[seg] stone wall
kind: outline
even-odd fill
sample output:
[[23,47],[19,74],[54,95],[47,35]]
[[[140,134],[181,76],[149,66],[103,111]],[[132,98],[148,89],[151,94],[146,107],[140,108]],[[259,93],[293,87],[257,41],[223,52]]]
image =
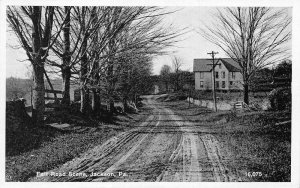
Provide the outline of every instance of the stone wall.
[[17,131],[25,126],[26,126],[30,125],[31,119],[29,115],[28,115],[26,111],[24,102],[20,100],[16,101],[7,101],[6,104],[6,131],[9,132],[13,132]]
[[[213,101],[207,100],[195,100],[192,98],[187,98],[187,101],[191,100],[190,101],[190,102],[196,105],[208,108],[213,109],[214,105]],[[220,101],[218,102],[217,103],[217,109],[220,110],[229,110],[233,108],[233,105],[225,102],[224,101]]]
[[[263,100],[258,102],[254,102],[250,105],[249,106],[250,108],[258,110],[265,110],[263,111],[269,110],[271,109],[271,105],[269,99],[265,99]],[[191,103],[192,103],[196,105],[208,108],[213,109],[214,104],[213,101],[209,100],[197,100],[192,98],[188,98],[185,100],[189,101],[190,99]],[[229,110],[234,109],[234,105],[235,103],[234,101],[229,103],[229,102],[222,101],[218,101],[217,104],[217,109],[220,110]]]

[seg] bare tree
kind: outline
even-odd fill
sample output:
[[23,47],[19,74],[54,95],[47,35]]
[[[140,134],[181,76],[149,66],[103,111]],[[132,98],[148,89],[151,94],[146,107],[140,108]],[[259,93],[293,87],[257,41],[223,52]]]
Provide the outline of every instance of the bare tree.
[[[92,106],[96,112],[97,102],[100,106],[99,95],[99,87],[100,81],[102,76],[107,78],[105,81],[107,84],[106,90],[109,101],[110,111],[113,112],[114,107],[114,103],[113,99],[115,87],[117,79],[115,77],[117,74],[116,68],[118,63],[117,60],[121,53],[119,46],[121,42],[119,37],[123,30],[129,26],[132,22],[140,13],[140,7],[100,7],[101,12],[95,12],[90,15],[91,16],[92,32],[88,32],[90,40],[87,40],[87,44],[88,46],[85,51],[87,52],[86,56],[86,64],[82,64],[81,66],[86,65],[88,70],[83,72],[84,69],[81,69],[81,73],[80,77],[82,86],[80,87],[88,89],[92,87],[92,93],[93,97]],[[97,7],[92,7],[92,13],[96,8]]]
[[290,56],[290,50],[288,42],[291,38],[291,18],[288,11],[291,9],[285,9],[262,7],[252,7],[244,8],[239,7],[235,8],[230,8],[218,9],[217,14],[212,18],[216,21],[201,29],[200,33],[208,40],[223,49],[226,54],[240,65],[243,78],[244,102],[248,104],[249,102],[249,83],[254,73],[259,70],[267,66],[281,61]]
[[27,6],[7,6],[7,20],[10,26],[15,34],[18,38],[21,45],[26,52],[28,58],[32,65],[33,69],[34,84],[33,91],[33,95],[32,118],[36,125],[42,123],[44,116],[44,110],[45,106],[44,101],[45,88],[44,83],[44,67],[45,61],[48,55],[49,50],[58,36],[62,28],[61,26],[53,35],[52,30],[53,22],[55,11],[55,7]]
[[[111,112],[113,112],[114,100],[115,96],[119,97],[123,94],[118,93],[120,81],[120,73],[129,72],[133,74],[126,78],[132,87],[128,87],[128,92],[124,97],[132,100],[132,96],[136,96],[142,93],[140,88],[144,86],[136,80],[150,74],[151,70],[151,60],[154,56],[168,53],[166,49],[176,42],[176,37],[183,34],[183,30],[173,29],[162,24],[162,17],[170,13],[159,7],[54,7],[42,7],[41,13],[49,14],[51,8],[53,8],[51,16],[45,15],[45,18],[41,18],[41,33],[47,30],[56,34],[50,36],[48,40],[48,46],[42,45],[41,49],[47,53],[42,54],[43,59],[41,62],[42,68],[38,73],[42,72],[46,77],[50,85],[50,79],[46,73],[62,74],[63,96],[62,104],[70,105],[70,83],[71,79],[80,84],[81,96],[81,112],[87,114],[90,107],[89,94],[91,90],[92,96],[92,108],[95,112],[99,110],[100,104],[100,90],[102,89],[111,107]],[[22,21],[20,13],[27,14],[24,8],[9,11],[12,15],[16,12],[18,16],[19,22],[14,25],[16,29],[22,28],[21,36],[26,33],[25,39],[30,39],[30,20],[33,16]],[[51,30],[47,26],[47,20],[51,17]],[[47,73],[45,70],[45,65],[47,65]],[[47,37],[43,33],[41,37]],[[31,51],[27,50],[30,56]],[[45,92],[41,92],[43,96]]]
[[[59,54],[62,59],[61,71],[62,73],[62,87],[63,97],[61,103],[64,105],[69,105],[70,103],[70,89],[71,69],[71,43],[71,37],[70,39],[71,31],[71,13],[72,7],[70,7],[66,6],[65,8],[64,6],[64,18],[66,22],[66,23],[63,29],[63,40],[64,38],[63,47],[63,53]],[[57,54],[59,53],[56,50]]]
[[[70,105],[70,86],[72,75],[76,77],[75,81],[81,83],[82,93],[85,93],[85,97],[82,98],[81,111],[86,111],[88,104],[88,88],[83,89],[86,87],[87,76],[89,64],[89,55],[94,45],[91,39],[96,36],[101,24],[102,12],[99,11],[104,8],[94,7],[59,7],[54,24],[57,29],[65,19],[65,25],[62,33],[55,42],[52,48],[54,55],[60,58],[62,62],[54,61],[52,57],[47,59],[47,63],[51,66],[54,66],[59,68],[62,75],[62,85],[63,95],[62,104],[66,105]],[[94,17],[97,13],[100,16],[95,19]],[[77,80],[80,78],[80,81]]]
[[179,89],[179,83],[181,68],[183,64],[182,65],[182,60],[178,57],[174,56],[172,62],[174,73],[175,90],[178,91]]
[[[90,88],[86,85],[90,84],[91,79],[95,79],[96,74],[93,73],[94,69],[97,69],[96,65],[98,65],[99,57],[101,52],[105,47],[105,43],[110,35],[105,28],[104,20],[107,15],[107,11],[108,7],[65,7],[60,11],[55,24],[56,27],[61,24],[62,20],[66,20],[66,23],[63,32],[56,41],[54,46],[52,48],[54,55],[59,57],[61,59],[61,63],[48,59],[48,65],[59,67],[62,74],[63,86],[63,97],[62,104],[68,105],[70,102],[70,82],[72,75],[75,77],[75,82],[80,84],[81,91],[81,112],[87,114],[89,107],[89,98]],[[100,106],[95,104],[92,106]]]
[[[104,76],[106,91],[109,103],[110,112],[112,112],[114,108],[113,106],[114,102],[114,96],[118,95],[117,90],[119,82],[119,76],[122,71],[130,69],[131,65],[140,66],[138,62],[162,54],[166,53],[165,49],[176,42],[176,37],[183,33],[178,30],[173,30],[169,27],[163,28],[161,22],[162,16],[168,13],[157,7],[117,7],[115,11],[111,15],[113,22],[111,23],[113,31],[117,31],[112,39],[109,40],[108,45],[104,53],[108,58],[102,62],[106,68]],[[129,93],[132,95],[133,91]]]

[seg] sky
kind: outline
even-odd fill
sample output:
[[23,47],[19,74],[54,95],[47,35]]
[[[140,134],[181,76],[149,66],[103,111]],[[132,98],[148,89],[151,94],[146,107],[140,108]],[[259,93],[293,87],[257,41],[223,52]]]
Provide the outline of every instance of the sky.
[[176,50],[176,52],[168,55],[159,57],[154,60],[154,64],[153,69],[154,74],[159,74],[162,65],[166,64],[172,66],[172,57],[175,56],[181,59],[183,64],[182,69],[184,70],[193,71],[193,59],[198,58],[211,58],[207,53],[213,51],[219,52],[218,57],[226,57],[223,51],[218,47],[204,39],[200,34],[196,32],[201,26],[204,22],[208,24],[211,19],[211,14],[217,9],[212,7],[168,7],[168,9],[173,10],[180,10],[169,16],[164,20],[168,23],[173,23],[176,28],[188,28],[189,32],[183,36],[181,36],[181,41],[175,44],[175,47],[171,50]]
[[30,70],[30,62],[25,60],[28,59],[25,52],[22,48],[16,49],[15,48],[16,44],[17,45],[15,36],[11,33],[7,32],[6,35],[7,39],[6,48],[6,77],[9,77],[14,76],[12,77],[26,78],[28,77],[28,73]]
[[[210,58],[212,57],[206,53],[213,51],[219,52],[218,53],[215,58],[221,58],[226,57],[225,53],[220,48],[206,40],[198,33],[195,31],[201,27],[204,23],[208,25],[212,22],[212,13],[217,9],[214,7],[206,7],[194,6],[176,7],[169,6],[164,8],[168,11],[172,11],[177,10],[176,12],[166,16],[162,23],[166,25],[172,24],[175,29],[186,28],[189,32],[179,37],[180,41],[173,45],[175,46],[166,50],[174,52],[166,55],[155,57],[153,60],[153,74],[159,74],[161,67],[166,64],[172,66],[172,58],[175,56],[180,58],[182,62],[182,70],[193,71],[193,59],[198,58]],[[29,66],[30,64],[26,59],[26,55],[24,49],[15,49],[10,46],[15,46],[16,42],[16,39],[13,33],[9,32],[6,32],[7,41],[6,48],[6,78],[11,76],[23,78],[27,77],[30,70]]]
[[[203,37],[193,30],[199,28],[201,24],[201,20],[209,21],[210,17],[210,13],[215,9],[213,8],[201,7],[193,7],[166,7],[167,10],[179,10],[172,14],[165,17],[164,21],[166,25],[170,24],[172,23],[174,28],[188,28],[189,32],[179,38],[181,40],[175,44],[174,43],[174,47],[168,49],[168,51],[173,51],[168,55],[160,56],[154,58],[153,63],[153,74],[159,74],[161,67],[165,64],[172,66],[172,57],[175,56],[179,57],[182,61],[182,69],[192,71],[194,58],[208,58],[210,57],[207,53],[211,51],[219,51],[219,57],[225,57],[224,53],[218,48],[204,39]],[[30,63],[26,59],[26,55],[24,49],[15,49],[11,47],[16,45],[16,39],[13,33],[7,31],[6,35],[7,39],[6,50],[6,78],[11,76],[23,78],[27,77],[30,69],[29,67]]]

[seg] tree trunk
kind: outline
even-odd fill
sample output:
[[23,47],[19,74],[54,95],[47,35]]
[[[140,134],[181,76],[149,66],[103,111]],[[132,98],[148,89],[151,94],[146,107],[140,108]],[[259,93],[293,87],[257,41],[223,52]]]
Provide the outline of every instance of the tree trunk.
[[81,61],[83,61],[81,65],[80,78],[80,86],[81,100],[81,104],[80,111],[84,114],[88,114],[89,100],[89,91],[86,85],[85,84],[85,77],[87,73],[87,65],[84,60]]
[[107,73],[109,77],[108,86],[108,94],[109,100],[108,98],[109,104],[109,114],[112,115],[113,115],[114,111],[114,97],[113,99],[114,91],[114,83],[115,79],[112,77],[114,77],[113,62],[113,61],[108,62],[110,63],[109,67],[108,68],[108,73]]
[[44,80],[44,67],[39,64],[37,66],[33,66],[34,72],[34,81],[32,97],[32,117],[34,124],[38,126],[39,125],[43,122],[44,118],[45,103],[45,99],[44,97],[45,93]]
[[86,61],[82,60],[80,75],[80,83],[81,99],[81,104],[80,111],[84,114],[88,114],[89,104],[89,91],[86,85],[85,84],[85,77],[87,73],[87,65]]
[[81,65],[80,76],[80,82],[81,100],[81,105],[80,110],[83,114],[87,115],[88,114],[89,102],[89,91],[85,83],[85,77],[87,73],[87,59],[86,54],[85,54],[82,59]]
[[100,96],[97,89],[93,89],[92,92],[92,110],[95,115],[99,113],[100,111]]
[[[42,41],[40,37],[41,33],[40,26],[41,22],[40,17],[41,19],[41,13],[42,7],[35,6],[34,8],[33,6],[32,21],[33,25],[32,34],[32,50],[34,55],[32,57],[32,62],[34,76],[33,97],[32,118],[33,121],[36,127],[43,123],[44,119],[45,102],[45,98],[44,71],[44,63],[42,59],[41,60],[41,55],[45,55],[41,53],[41,46]],[[46,30],[49,35],[50,30]],[[50,19],[51,21],[51,16]]]
[[110,98],[109,101],[109,114],[112,116],[115,110],[114,106],[114,102],[113,98]]
[[80,110],[84,115],[88,115],[89,111],[89,90],[86,86],[82,86],[80,90],[81,96],[81,105]]
[[71,71],[69,67],[66,67],[62,69],[62,98],[63,96],[61,104],[65,106],[69,106],[70,104],[70,85]]
[[83,38],[81,53],[82,55],[80,69],[80,80],[81,98],[81,106],[80,110],[83,114],[87,115],[88,114],[89,104],[89,91],[86,85],[86,78],[88,71],[88,59],[86,49],[87,51],[87,41],[88,39],[85,26],[85,21],[83,18],[81,25],[83,33],[85,33],[84,40]]
[[66,6],[65,8],[66,20],[65,19],[66,23],[64,29],[63,27],[64,45],[63,63],[62,68],[62,93],[63,91],[62,105],[67,106],[71,105],[70,104],[70,84],[71,72],[71,68],[69,67],[71,59],[70,50],[70,7]]
[[244,91],[243,89],[244,97],[244,101],[248,106],[249,104],[249,86],[246,82],[246,84],[244,84]]
[[128,111],[128,108],[127,97],[124,97],[123,100],[123,104],[124,112]]

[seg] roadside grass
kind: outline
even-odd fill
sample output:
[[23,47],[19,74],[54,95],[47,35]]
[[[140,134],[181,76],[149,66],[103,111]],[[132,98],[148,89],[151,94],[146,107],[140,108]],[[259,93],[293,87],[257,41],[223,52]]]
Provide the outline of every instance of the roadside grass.
[[[173,101],[171,102],[164,102],[165,106],[170,108],[177,114],[190,121],[199,123],[199,134],[212,134],[218,139],[221,150],[221,154],[224,159],[224,165],[241,176],[243,181],[283,182],[291,181],[291,123],[277,124],[280,122],[291,120],[291,111],[256,111],[248,112],[222,111],[214,112],[209,109],[191,104],[190,107],[186,101]],[[205,130],[205,133],[201,133],[201,130]]]
[[29,178],[36,175],[37,172],[43,172],[54,168],[78,156],[82,153],[104,142],[108,138],[115,135],[117,131],[110,129],[101,129],[97,130],[89,128],[90,130],[83,133],[75,133],[63,134],[53,138],[50,141],[42,143],[40,147],[36,149],[14,156],[10,156],[6,158],[6,181],[25,181]]
[[[232,160],[228,160],[226,165],[230,168],[241,173],[239,174],[250,181],[284,182],[290,181],[291,165],[291,159],[290,152],[291,154],[290,141],[286,138],[280,138],[280,135],[270,134],[263,134],[244,132],[246,133],[241,133],[219,134],[217,136],[220,143],[227,148],[227,152]],[[261,175],[257,175],[256,173],[261,173]]]
[[[136,124],[138,124],[146,118],[149,114],[149,110],[145,106],[140,114],[132,114],[118,115],[114,117],[114,122],[108,123],[102,123],[98,121],[98,125],[83,126],[88,123],[92,123],[91,121],[87,121],[81,118],[77,117],[80,121],[76,124],[75,120],[72,125],[75,130],[58,130],[52,127],[44,128],[34,131],[30,130],[17,140],[19,141],[24,139],[24,144],[20,146],[13,146],[19,153],[10,153],[10,155],[6,154],[6,181],[10,181],[14,182],[19,181],[26,181],[31,177],[35,176],[37,172],[45,172],[57,167],[74,158],[78,157],[85,152],[101,144],[110,138],[125,130],[132,128]],[[26,144],[28,144],[27,148],[22,150],[22,147],[26,147]],[[55,118],[51,120],[55,121]]]

